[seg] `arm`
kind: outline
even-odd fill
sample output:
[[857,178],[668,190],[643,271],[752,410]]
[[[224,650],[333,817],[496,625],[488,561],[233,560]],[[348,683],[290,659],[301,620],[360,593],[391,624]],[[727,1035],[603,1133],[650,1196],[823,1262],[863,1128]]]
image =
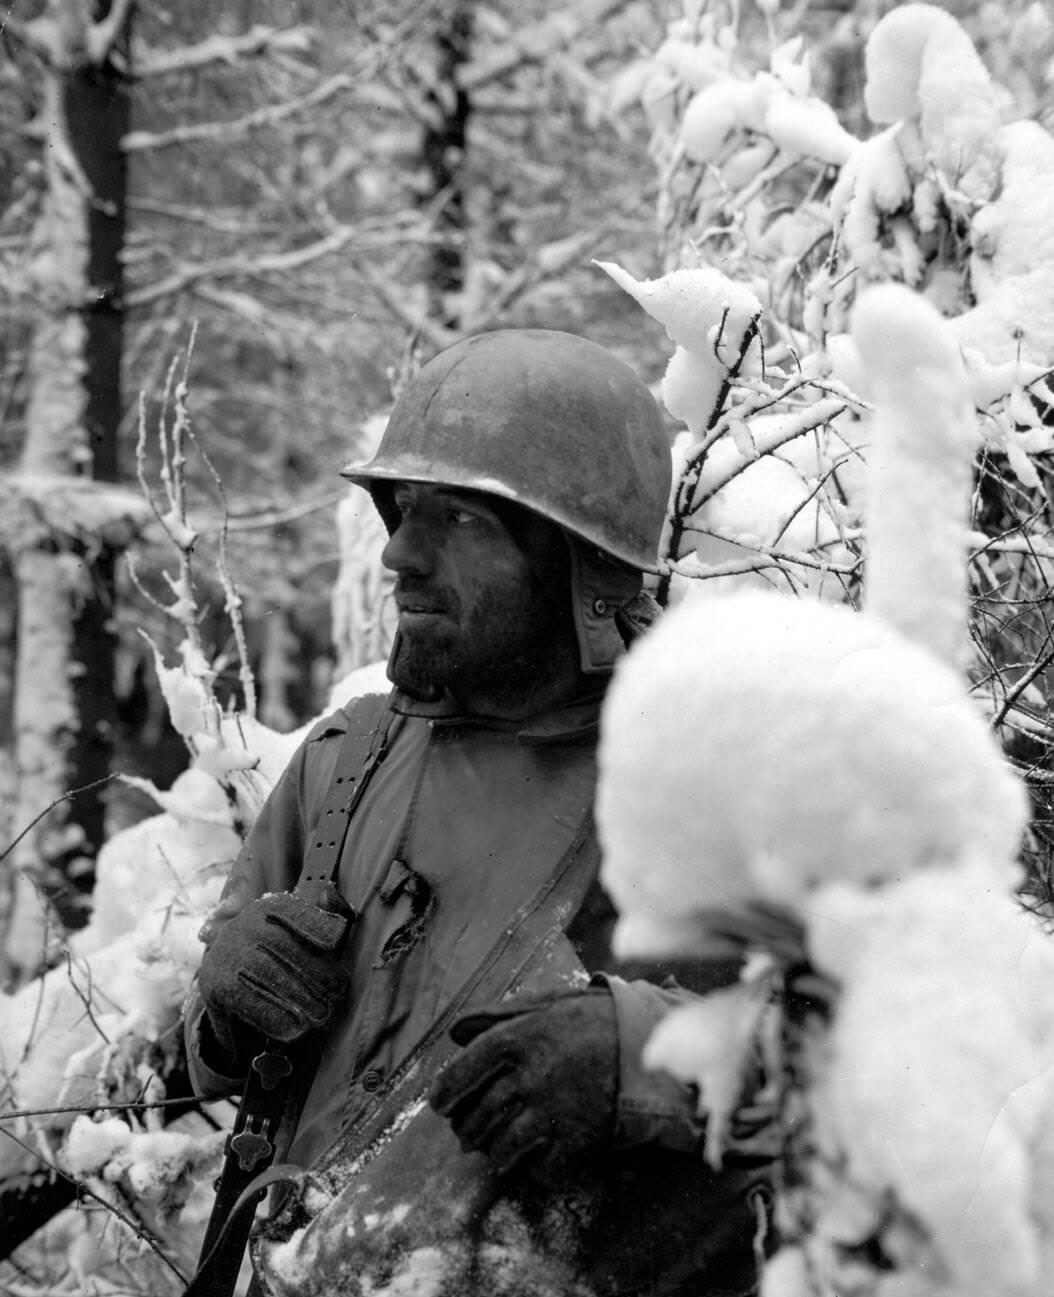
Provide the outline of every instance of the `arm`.
[[613,999],[618,1040],[618,1083],[615,1138],[618,1145],[630,1147],[650,1142],[686,1153],[701,1148],[705,1134],[705,1122],[698,1114],[698,1104],[695,1092],[666,1073],[644,1070],[641,1059],[647,1040],[657,1024],[668,1012],[693,998],[691,992],[662,988],[644,980],[627,981],[615,976],[600,974],[593,977],[593,983],[607,986]]
[[[305,811],[314,766],[327,764],[316,760],[319,739],[342,732],[341,715],[319,724],[295,753],[262,808],[232,866],[219,903],[201,931],[207,958],[217,935],[253,901],[270,893],[286,893],[295,886],[304,852],[307,815]],[[184,1008],[184,1026],[189,1072],[194,1089],[205,1098],[222,1097],[238,1091],[244,1079],[248,1058],[235,1056],[220,1043],[209,1019],[197,979]]]

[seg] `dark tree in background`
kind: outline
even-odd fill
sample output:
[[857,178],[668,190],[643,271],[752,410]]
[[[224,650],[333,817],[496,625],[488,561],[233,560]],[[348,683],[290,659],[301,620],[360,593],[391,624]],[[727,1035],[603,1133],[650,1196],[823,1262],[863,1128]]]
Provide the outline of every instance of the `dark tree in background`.
[[105,833],[105,777],[110,771],[114,732],[115,564],[138,509],[109,489],[119,478],[118,432],[122,417],[122,309],[127,170],[121,143],[129,125],[128,34],[130,5],[124,0],[98,5],[92,14],[74,0],[52,0],[23,33],[40,69],[42,110],[38,119],[43,135],[43,197],[32,234],[27,272],[29,345],[26,358],[25,430],[17,476],[11,481],[4,536],[18,589],[13,695],[16,824],[24,824],[70,789],[90,787],[61,803],[22,840],[15,855],[22,892],[37,886],[49,897],[65,927],[81,926],[94,879],[94,859]]

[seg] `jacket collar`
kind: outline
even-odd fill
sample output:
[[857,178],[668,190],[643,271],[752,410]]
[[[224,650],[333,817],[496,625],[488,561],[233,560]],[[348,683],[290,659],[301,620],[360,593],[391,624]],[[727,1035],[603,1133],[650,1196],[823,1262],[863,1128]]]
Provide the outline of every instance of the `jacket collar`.
[[435,701],[419,699],[398,689],[393,690],[390,706],[398,714],[431,720],[436,726],[483,729],[517,734],[518,741],[529,744],[552,742],[593,735],[598,731],[600,710],[609,677],[605,675],[588,694],[561,706],[518,721],[473,715],[461,711],[447,694]]

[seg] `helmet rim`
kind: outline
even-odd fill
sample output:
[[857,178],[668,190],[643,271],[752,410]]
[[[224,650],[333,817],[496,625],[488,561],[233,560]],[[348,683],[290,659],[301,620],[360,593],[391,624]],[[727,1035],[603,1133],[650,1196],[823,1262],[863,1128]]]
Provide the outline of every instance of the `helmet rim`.
[[658,549],[667,508],[672,468],[669,445],[655,399],[631,368],[607,350],[577,335],[552,330],[508,329],[472,336],[439,353],[420,370],[394,405],[379,446],[372,458],[345,464],[340,475],[372,492],[379,483],[412,482],[483,492],[522,506],[618,561],[642,572],[659,572]]

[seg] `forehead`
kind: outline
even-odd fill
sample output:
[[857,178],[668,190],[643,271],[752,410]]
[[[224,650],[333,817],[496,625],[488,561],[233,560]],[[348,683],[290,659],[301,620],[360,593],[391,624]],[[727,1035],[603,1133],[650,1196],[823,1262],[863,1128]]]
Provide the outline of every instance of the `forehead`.
[[513,546],[523,553],[531,564],[550,571],[569,560],[565,537],[557,525],[523,506],[500,496],[470,489],[435,484],[398,481],[392,484],[389,499],[401,508],[438,506],[444,508],[463,507],[487,514],[499,526]]
[[488,509],[492,512],[497,513],[507,506],[507,502],[481,491],[438,484],[396,481],[391,486],[392,496],[403,503],[427,503],[431,501],[446,504],[462,504]]

